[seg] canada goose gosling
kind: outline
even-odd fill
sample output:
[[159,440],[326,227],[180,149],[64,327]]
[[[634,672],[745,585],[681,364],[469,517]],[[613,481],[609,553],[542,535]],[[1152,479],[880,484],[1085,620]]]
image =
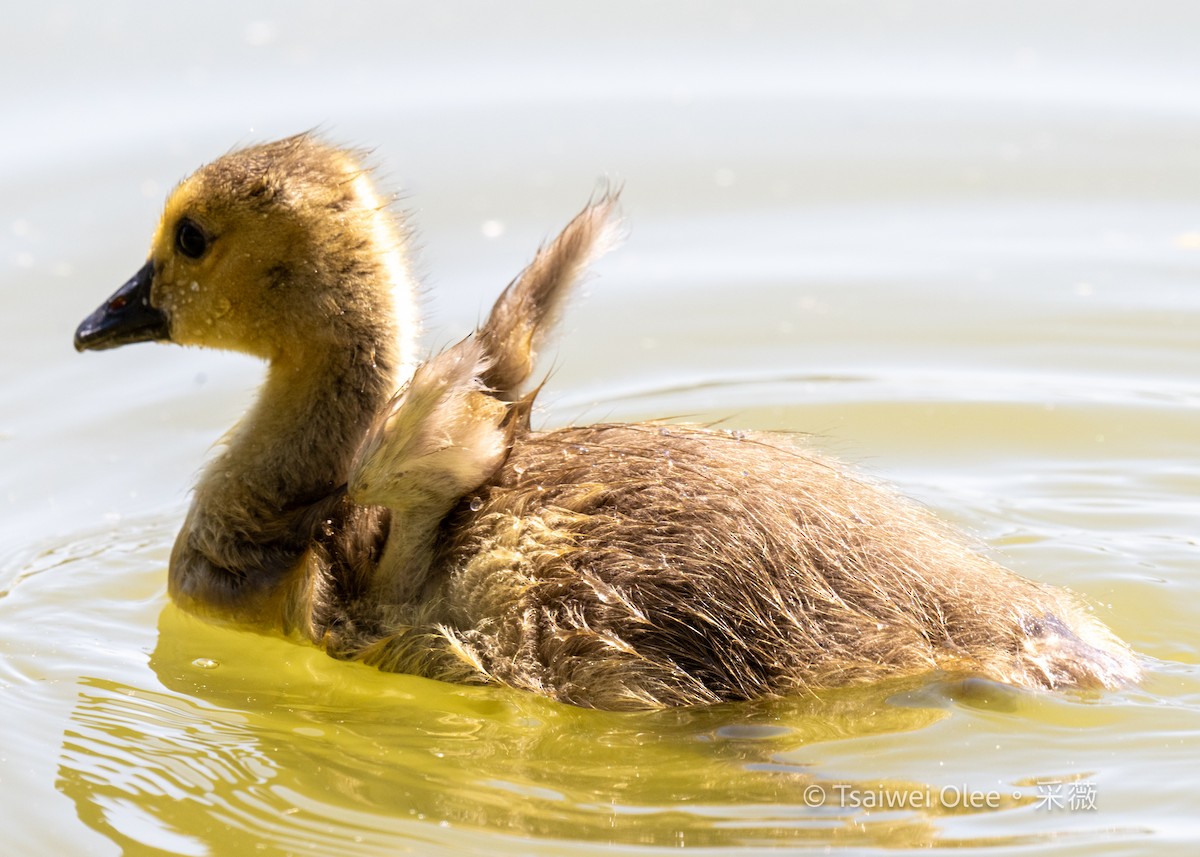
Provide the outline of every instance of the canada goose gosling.
[[452,681],[507,684],[587,707],[631,709],[755,698],[934,670],[963,671],[1030,688],[1115,687],[1138,679],[1141,667],[1129,649],[1069,594],[1019,577],[974,552],[929,513],[788,438],[661,424],[597,425],[533,432],[527,419],[535,393],[523,394],[538,346],[585,265],[612,241],[613,197],[591,202],[506,290],[476,334],[418,365],[413,356],[418,329],[403,230],[382,203],[356,156],[305,134],[232,152],[195,172],[170,195],[144,267],[78,328],[75,347],[92,351],[150,340],[244,351],[268,362],[259,398],[202,475],[170,559],[169,592],[180,605],[205,616],[259,630],[296,634],[338,657]]

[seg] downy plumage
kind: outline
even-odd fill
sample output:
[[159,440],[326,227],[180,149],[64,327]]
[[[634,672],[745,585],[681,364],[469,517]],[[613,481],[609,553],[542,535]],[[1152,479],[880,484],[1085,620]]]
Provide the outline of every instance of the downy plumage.
[[176,602],[201,615],[259,630],[295,634],[339,657],[451,681],[502,683],[584,706],[626,709],[746,699],[934,670],[976,674],[1026,687],[1114,687],[1137,679],[1141,670],[1131,651],[1070,594],[1019,577],[974,552],[931,514],[790,438],[665,424],[593,425],[538,432],[528,426],[534,393],[524,394],[539,343],[587,262],[612,242],[615,199],[609,194],[591,202],[503,293],[486,322],[472,336],[421,364],[414,359],[418,325],[403,233],[354,154],[302,135],[233,152],[198,170],[170,195],[144,268],[79,327],[75,342],[81,351],[152,339],[244,351],[269,363],[261,395],[204,473],[170,559],[169,590]]

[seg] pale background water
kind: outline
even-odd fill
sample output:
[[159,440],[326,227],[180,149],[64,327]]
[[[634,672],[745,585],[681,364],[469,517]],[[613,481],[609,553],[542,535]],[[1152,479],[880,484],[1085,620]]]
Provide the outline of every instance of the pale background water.
[[[1200,848],[1200,635],[1195,622],[1200,572],[1200,4],[1176,3],[524,3],[428,4],[29,4],[7,8],[0,36],[5,132],[0,138],[0,504],[0,822],[6,854],[630,854],[684,846],[739,856],[776,848],[866,851],[951,846],[986,854],[1185,854]],[[168,606],[164,567],[191,481],[213,442],[246,406],[262,370],[249,358],[145,345],[97,355],[72,352],[73,327],[140,266],[165,193],[190,170],[236,145],[317,127],[336,140],[366,146],[418,232],[429,349],[464,336],[508,280],[604,179],[623,184],[629,240],[599,266],[542,363],[551,373],[540,423],[675,416],[818,434],[819,445],[896,484],[968,530],[1020,573],[1076,589],[1147,660],[1143,686],[1111,694],[1028,694],[930,679],[760,705],[633,715],[581,711],[505,690],[464,689],[334,662],[308,647],[209,627]],[[933,795],[933,807],[870,808],[877,795]],[[995,808],[952,807],[956,793],[992,791]]]

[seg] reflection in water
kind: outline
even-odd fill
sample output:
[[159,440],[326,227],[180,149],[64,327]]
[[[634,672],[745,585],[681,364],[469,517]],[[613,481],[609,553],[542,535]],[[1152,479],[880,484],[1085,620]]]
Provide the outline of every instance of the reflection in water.
[[[235,794],[259,796],[274,773],[252,736],[245,734],[235,715],[165,694],[154,694],[106,680],[87,680],[73,717],[73,726],[65,732],[57,787],[74,800],[80,820],[128,850],[133,842],[184,854],[207,853],[215,828],[221,824],[223,815],[236,805]],[[198,806],[207,807],[207,813],[196,813]]]
[[253,841],[267,853],[393,853],[420,845],[422,852],[466,853],[497,835],[530,838],[529,852],[563,853],[565,840],[649,845],[866,844],[881,846],[994,844],[994,832],[975,834],[961,821],[1032,806],[1032,788],[1010,786],[991,807],[940,804],[941,786],[913,782],[836,780],[817,774],[805,748],[818,743],[918,731],[942,719],[964,689],[982,699],[992,698],[958,682],[901,682],[798,699],[635,714],[586,711],[510,691],[456,687],[337,662],[306,646],[207,626],[168,606],[160,616],[158,642],[149,663],[165,690],[155,692],[100,678],[85,679],[63,741],[57,788],[75,802],[79,819],[123,848],[152,847],[183,854],[224,853]]

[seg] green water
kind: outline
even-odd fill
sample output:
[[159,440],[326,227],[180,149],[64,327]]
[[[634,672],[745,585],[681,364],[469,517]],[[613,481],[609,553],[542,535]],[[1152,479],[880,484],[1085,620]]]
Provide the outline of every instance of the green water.
[[[137,5],[10,10],[0,37],[6,132],[0,144],[0,689],[0,826],[11,854],[630,854],[677,847],[742,856],[769,849],[873,851],[944,847],[999,854],[1183,854],[1197,849],[1200,736],[1200,327],[1199,10],[1191,4],[829,3],[793,4],[560,4],[339,6],[337,10],[266,4],[151,11]],[[542,361],[550,376],[535,423],[670,417],[815,434],[817,445],[922,500],[1024,575],[1073,588],[1146,659],[1142,686],[1108,694],[1035,694],[935,677],[768,703],[631,715],[578,710],[507,690],[455,687],[336,662],[298,644],[211,627],[172,608],[165,595],[166,560],[193,478],[213,443],[247,406],[262,369],[248,358],[148,345],[79,356],[70,348],[74,325],[140,266],[165,193],[184,174],[238,142],[272,138],[320,124],[333,139],[368,146],[418,232],[429,350],[462,337],[542,240],[562,225],[604,178],[623,184],[628,240],[597,267]]]

